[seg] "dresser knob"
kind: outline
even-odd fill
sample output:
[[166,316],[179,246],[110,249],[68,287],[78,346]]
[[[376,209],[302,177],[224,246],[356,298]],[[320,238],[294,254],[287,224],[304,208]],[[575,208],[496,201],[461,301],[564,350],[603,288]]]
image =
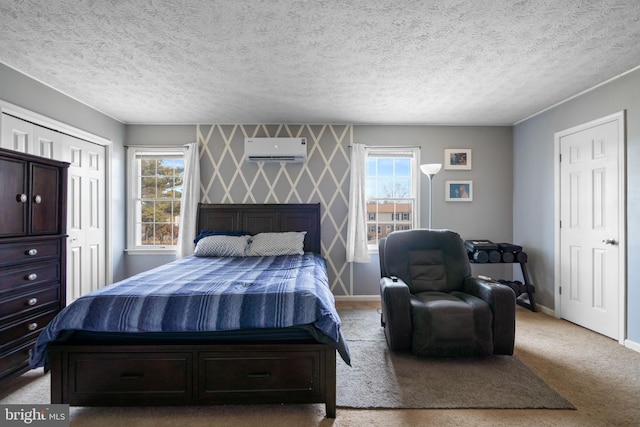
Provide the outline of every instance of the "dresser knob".
[[27,303],[29,306],[33,306],[37,304],[38,301],[37,298],[33,298],[29,299]]
[[31,281],[36,280],[38,276],[36,275],[38,274],[33,273],[29,275],[28,274],[27,279]]
[[33,256],[37,255],[38,252],[37,249],[31,249],[26,253],[30,256]]
[[38,327],[38,323],[34,322],[28,325],[28,329],[29,331],[33,331],[37,329]]

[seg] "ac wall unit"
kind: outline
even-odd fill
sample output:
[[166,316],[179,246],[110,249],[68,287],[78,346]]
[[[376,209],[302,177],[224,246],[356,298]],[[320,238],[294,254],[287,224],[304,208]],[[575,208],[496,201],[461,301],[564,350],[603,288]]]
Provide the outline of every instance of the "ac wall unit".
[[302,136],[297,138],[245,138],[245,144],[244,148],[245,156],[245,160],[249,162],[275,162],[302,163],[307,160],[307,139]]

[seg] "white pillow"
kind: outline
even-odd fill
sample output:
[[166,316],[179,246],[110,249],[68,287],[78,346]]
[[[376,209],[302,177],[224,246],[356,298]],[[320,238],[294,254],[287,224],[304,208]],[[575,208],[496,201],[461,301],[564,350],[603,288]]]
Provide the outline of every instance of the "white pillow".
[[200,257],[242,257],[246,256],[246,252],[250,237],[251,236],[236,236],[216,235],[202,238],[198,241],[193,255]]
[[290,255],[300,255],[304,253],[303,247],[306,231],[302,232],[285,232],[263,233],[256,234],[252,237],[246,252],[247,256],[267,256]]

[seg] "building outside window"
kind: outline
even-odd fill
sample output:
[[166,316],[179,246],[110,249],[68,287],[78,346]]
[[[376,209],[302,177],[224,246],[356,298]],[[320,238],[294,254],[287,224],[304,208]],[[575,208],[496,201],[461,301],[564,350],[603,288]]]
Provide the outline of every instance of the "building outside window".
[[176,249],[179,228],[180,206],[184,173],[184,155],[182,147],[177,148],[128,148],[129,173],[128,222],[128,252],[170,252]]
[[377,250],[379,240],[395,230],[409,230],[417,227],[419,214],[417,201],[418,191],[419,148],[381,148],[369,147],[366,166],[366,194],[368,241],[369,249],[373,251]]

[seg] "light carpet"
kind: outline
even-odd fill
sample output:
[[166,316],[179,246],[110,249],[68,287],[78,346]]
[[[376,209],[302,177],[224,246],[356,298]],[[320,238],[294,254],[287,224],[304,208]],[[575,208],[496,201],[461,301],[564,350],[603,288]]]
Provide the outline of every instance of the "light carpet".
[[[339,310],[344,330],[351,352],[352,366],[347,366],[338,356],[337,363],[337,406],[341,408],[374,409],[436,409],[440,408],[533,409],[575,409],[573,405],[549,386],[532,371],[514,356],[496,356],[473,359],[450,359],[418,358],[409,353],[390,352],[387,347],[378,310]],[[17,378],[0,390],[0,403],[17,403],[44,404],[49,403],[49,375],[43,375],[41,368]],[[153,419],[157,408],[72,408],[72,415],[78,416],[99,413],[130,415],[142,411]],[[201,407],[175,409],[182,415],[211,410]]]
[[494,356],[479,358],[419,358],[407,352],[392,352],[388,349],[380,322],[380,314],[375,310],[340,310],[344,333],[351,351],[352,367],[347,366],[339,360],[337,367],[337,406],[344,408],[402,408],[406,409],[467,408],[518,409],[530,408],[541,409],[576,409],[573,405],[549,386],[530,369],[514,356]]

